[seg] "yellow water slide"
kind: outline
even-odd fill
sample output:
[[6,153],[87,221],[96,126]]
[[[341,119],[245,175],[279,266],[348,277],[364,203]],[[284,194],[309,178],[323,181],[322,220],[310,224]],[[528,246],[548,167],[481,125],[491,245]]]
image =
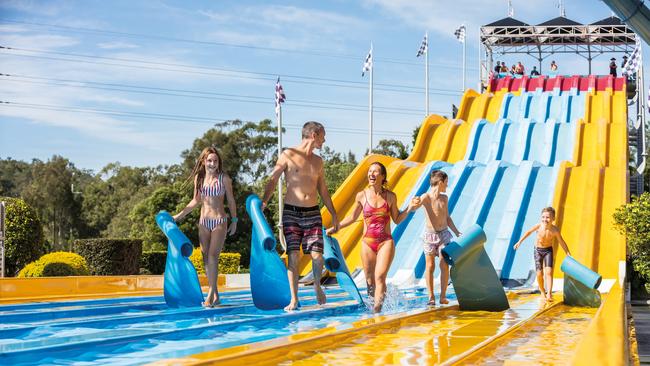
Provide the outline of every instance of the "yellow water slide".
[[[563,162],[559,171],[553,204],[557,209],[556,223],[575,258],[599,273],[605,278],[613,279],[618,278],[619,261],[625,260],[625,238],[613,229],[612,216],[616,208],[626,203],[628,198],[628,174],[627,169],[628,153],[626,124],[627,110],[624,87],[622,91],[610,91],[590,92],[586,99],[586,108],[585,119],[578,123],[573,162]],[[565,255],[562,251],[558,249],[556,263],[561,263]],[[563,277],[560,266],[555,266],[555,277]]]
[[[367,187],[367,169],[374,161],[381,161],[387,168],[389,189],[396,193],[399,207],[403,205],[414,185],[425,172],[428,162],[438,160],[453,163],[460,160],[464,157],[472,125],[476,121],[489,115],[497,117],[503,94],[499,93],[495,96],[490,93],[479,94],[470,89],[462,97],[457,120],[449,120],[437,115],[429,115],[423,123],[418,134],[414,148],[405,161],[379,155],[371,155],[364,158],[337,190],[333,196],[333,201],[339,221],[353,212],[356,193]],[[335,236],[339,242],[347,264],[351,272],[361,268],[359,243],[362,235],[363,223],[361,219],[338,232]],[[302,256],[299,268],[302,277],[311,272],[311,262],[309,256]],[[331,225],[331,216],[324,207],[321,211],[323,218],[323,224],[327,226]]]

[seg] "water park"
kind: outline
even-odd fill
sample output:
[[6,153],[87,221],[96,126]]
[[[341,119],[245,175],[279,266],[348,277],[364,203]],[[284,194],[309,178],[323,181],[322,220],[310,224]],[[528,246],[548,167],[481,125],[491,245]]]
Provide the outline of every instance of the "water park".
[[[630,238],[614,225],[614,216],[644,192],[646,161],[646,101],[641,44],[650,42],[650,11],[642,1],[606,0],[614,15],[585,25],[562,16],[532,26],[511,15],[480,27],[479,87],[464,87],[451,118],[428,111],[418,128],[412,149],[405,158],[373,153],[372,133],[367,153],[326,199],[319,178],[310,183],[300,182],[297,159],[282,163],[284,145],[279,140],[276,169],[266,181],[266,194],[249,193],[239,215],[212,222],[203,220],[207,204],[192,215],[197,198],[231,204],[233,187],[226,176],[215,172],[214,190],[202,183],[213,169],[215,152],[187,158],[197,162],[199,183],[182,204],[145,216],[166,246],[160,264],[163,274],[5,277],[5,256],[17,210],[4,201],[0,207],[0,245],[3,275],[0,279],[0,364],[7,365],[289,365],[438,365],[528,364],[613,365],[639,364],[630,303]],[[237,220],[250,222],[249,271],[229,274],[210,272],[223,263],[190,259],[202,252],[188,226],[200,222],[200,241],[218,231],[223,239]],[[308,220],[314,212],[293,205],[291,190],[317,192],[322,200],[315,214],[323,219],[316,226]],[[604,54],[629,54],[619,74],[592,72],[592,60]],[[589,65],[589,74],[581,75],[549,65],[550,55],[573,54]],[[495,61],[514,55],[534,60],[536,73],[500,67]],[[302,135],[304,146],[321,147],[328,124]],[[368,274],[379,270],[387,239],[395,245],[384,275],[368,279]],[[370,132],[372,128],[373,46],[362,67],[370,78]],[[305,247],[306,238],[316,247],[321,239],[322,264],[313,255],[290,256]],[[279,134],[285,95],[277,79],[275,103]],[[35,263],[31,270],[57,274],[56,264]],[[428,57],[429,41],[426,34],[417,57]],[[454,35],[464,44],[466,29],[463,25]],[[435,225],[442,213],[446,234]],[[381,221],[378,237],[369,235]],[[425,247],[431,239],[435,254]],[[374,248],[368,242],[383,237]],[[384,186],[376,177],[389,178]],[[381,187],[374,199],[372,187]],[[293,290],[300,302],[294,305]]]

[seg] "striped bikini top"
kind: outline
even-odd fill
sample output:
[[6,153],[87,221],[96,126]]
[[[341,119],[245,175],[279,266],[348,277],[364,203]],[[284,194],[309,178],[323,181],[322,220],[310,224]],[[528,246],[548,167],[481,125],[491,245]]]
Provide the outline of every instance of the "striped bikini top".
[[225,193],[225,187],[223,181],[223,173],[220,173],[218,176],[216,181],[211,185],[203,185],[200,190],[201,194],[204,196],[212,197],[213,196],[223,196]]

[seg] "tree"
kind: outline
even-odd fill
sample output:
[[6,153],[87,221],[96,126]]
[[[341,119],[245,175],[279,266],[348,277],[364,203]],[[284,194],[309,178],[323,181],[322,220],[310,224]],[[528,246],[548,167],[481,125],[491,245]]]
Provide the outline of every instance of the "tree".
[[4,197],[0,201],[6,201],[6,228],[5,255],[6,275],[13,276],[27,264],[36,260],[47,251],[44,240],[43,229],[37,213],[34,209],[21,199]]
[[[167,241],[164,235],[157,225],[155,218],[156,214],[162,210],[164,210],[174,214],[182,204],[181,200],[183,197],[182,191],[178,185],[174,186],[164,186],[157,189],[147,198],[135,205],[129,215],[129,219],[132,223],[130,233],[130,237],[143,239],[143,249],[147,251],[156,250],[165,250]],[[189,228],[195,235],[187,235],[193,237],[193,242],[198,243],[195,227],[193,231],[191,227],[184,226],[186,235]],[[195,226],[196,221],[193,221]]]
[[402,160],[407,158],[409,154],[408,151],[408,146],[405,146],[401,141],[393,139],[383,139],[379,141],[377,147],[372,151],[375,153],[395,157]]
[[20,193],[28,182],[31,171],[31,167],[28,163],[21,161],[17,161],[10,158],[5,160],[0,158],[0,196],[13,197],[19,197]]
[[353,153],[349,151],[346,156],[340,153],[335,152],[327,146],[322,149],[320,156],[323,158],[324,165],[325,179],[330,195],[334,194],[334,193],[355,168],[358,163]]
[[23,190],[21,195],[29,205],[35,208],[46,230],[46,237],[50,239],[54,249],[66,249],[66,240],[69,240],[80,224],[81,198],[74,195],[71,189],[72,176],[75,169],[73,164],[68,160],[60,156],[54,155],[46,164],[37,159],[32,162],[31,181]]
[[[650,283],[650,193],[646,192],[640,196],[635,198],[629,203],[617,208],[614,214],[614,225],[620,233],[626,236],[633,267],[638,273],[644,279],[646,283]],[[646,288],[650,289],[646,284]]]

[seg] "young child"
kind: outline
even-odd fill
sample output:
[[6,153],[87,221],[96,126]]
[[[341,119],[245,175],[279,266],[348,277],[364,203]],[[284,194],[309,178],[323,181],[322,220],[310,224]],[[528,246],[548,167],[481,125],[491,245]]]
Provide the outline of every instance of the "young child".
[[435,305],[435,301],[433,281],[433,275],[435,268],[435,257],[440,257],[440,267],[441,271],[440,280],[441,287],[440,298],[440,304],[447,304],[446,293],[449,277],[449,265],[442,259],[441,250],[450,242],[452,237],[449,228],[454,232],[456,236],[461,236],[460,232],[456,227],[448,212],[448,198],[445,194],[448,183],[448,175],[444,172],[439,170],[435,170],[431,172],[430,180],[431,190],[425,194],[419,197],[419,204],[425,207],[427,220],[425,231],[423,237],[423,246],[426,262],[425,277],[429,294],[429,300],[428,305]]
[[[558,242],[568,256],[570,252],[558,228],[553,223],[555,216],[555,209],[551,207],[542,208],[541,222],[535,225],[523,235],[523,237],[513,246],[516,251],[523,241],[531,234],[536,231],[537,235],[534,256],[538,284],[542,297],[546,297],[546,301],[552,301],[553,273],[553,247],[554,241]],[[545,285],[549,287],[545,291]]]

